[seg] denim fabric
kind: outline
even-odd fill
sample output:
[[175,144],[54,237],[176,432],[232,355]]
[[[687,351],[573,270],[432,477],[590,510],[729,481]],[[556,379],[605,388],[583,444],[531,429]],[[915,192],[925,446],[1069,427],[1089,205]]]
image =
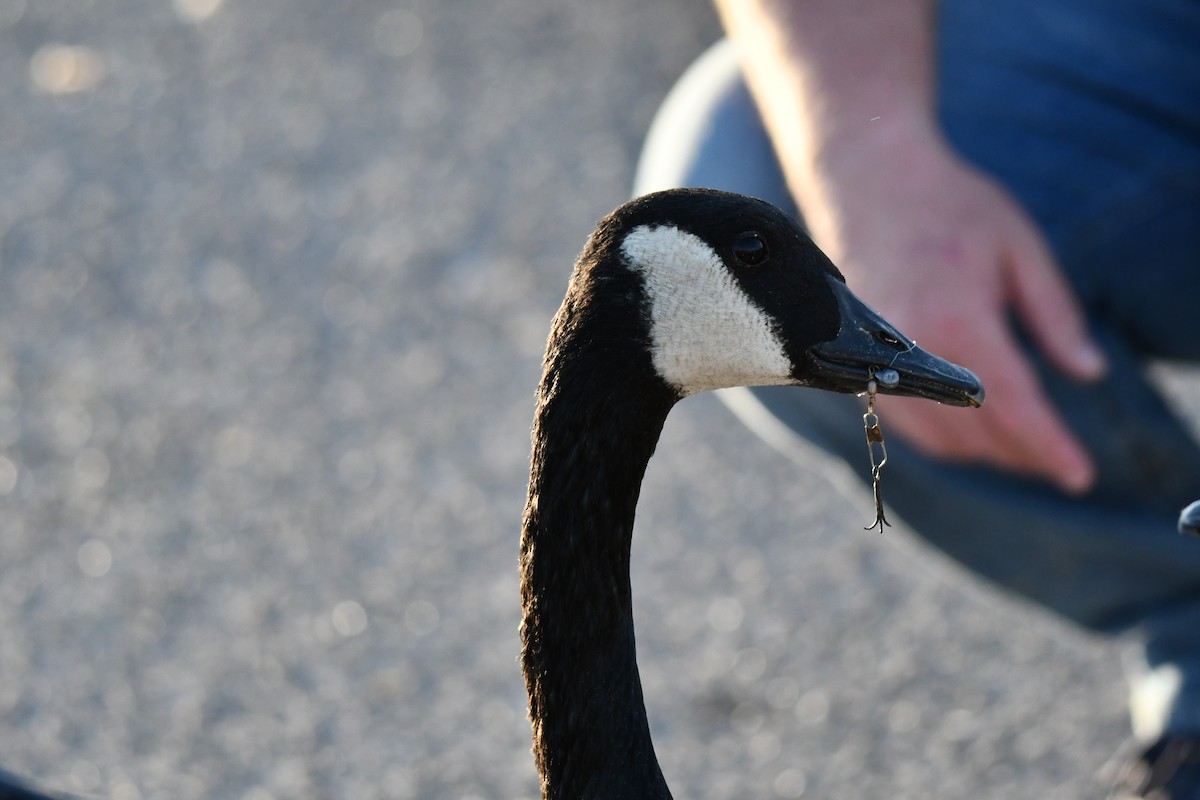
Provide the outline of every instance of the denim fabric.
[[[937,463],[890,438],[888,451],[901,468],[888,473],[888,504],[915,532],[981,576],[1095,631],[1135,633],[1142,644],[1133,685],[1135,728],[1146,738],[1165,730],[1200,732],[1200,543],[1175,533],[1179,509],[1200,495],[1200,449],[1144,376],[1149,358],[1200,361],[1200,18],[1197,0],[951,0],[938,7],[939,117],[948,139],[963,156],[1006,186],[1041,226],[1085,307],[1094,334],[1110,358],[1110,375],[1099,385],[1080,386],[1054,372],[1032,351],[1047,392],[1098,463],[1099,483],[1084,499],[1068,498],[1049,485],[988,470]],[[708,186],[758,196],[796,213],[730,44],[718,43],[679,81],[657,116],[638,166],[635,194],[675,186]],[[796,435],[848,461],[865,481],[860,401],[824,393],[765,388],[722,393],[729,407],[787,452],[799,453]]]

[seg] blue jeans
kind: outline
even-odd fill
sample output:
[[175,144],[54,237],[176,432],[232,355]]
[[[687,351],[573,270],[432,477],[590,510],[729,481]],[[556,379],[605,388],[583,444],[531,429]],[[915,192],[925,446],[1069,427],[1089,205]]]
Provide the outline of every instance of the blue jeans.
[[[1134,633],[1145,662],[1131,677],[1135,731],[1147,739],[1166,731],[1200,733],[1200,543],[1175,533],[1180,508],[1200,496],[1200,448],[1144,376],[1150,359],[1200,361],[1200,3],[1195,0],[947,0],[938,10],[938,113],[945,135],[960,154],[1007,187],[1039,224],[1084,306],[1094,335],[1107,354],[1111,369],[1101,384],[1081,386],[1057,374],[1030,348],[1048,394],[1098,464],[1098,485],[1084,498],[1069,498],[1043,482],[931,460],[892,438],[888,444],[895,468],[886,475],[889,505],[915,532],[981,576],[1095,631]],[[638,170],[635,193],[676,186],[708,186],[758,196],[798,214],[729,43],[720,43],[701,58],[673,89],[653,125]],[[852,464],[866,478],[860,402],[848,397],[776,387],[722,393],[735,412],[785,451],[801,454],[797,435]]]

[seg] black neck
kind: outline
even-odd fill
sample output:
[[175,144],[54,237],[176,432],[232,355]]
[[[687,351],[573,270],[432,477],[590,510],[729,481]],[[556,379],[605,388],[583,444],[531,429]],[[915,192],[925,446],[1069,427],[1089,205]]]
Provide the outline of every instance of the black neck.
[[553,337],[538,400],[528,500],[524,519],[521,555],[523,664],[534,732],[534,751],[546,798],[670,798],[651,743],[636,661],[629,575],[630,548],[635,508],[644,473],[675,395],[652,371],[643,343],[626,347],[583,334],[555,343]]

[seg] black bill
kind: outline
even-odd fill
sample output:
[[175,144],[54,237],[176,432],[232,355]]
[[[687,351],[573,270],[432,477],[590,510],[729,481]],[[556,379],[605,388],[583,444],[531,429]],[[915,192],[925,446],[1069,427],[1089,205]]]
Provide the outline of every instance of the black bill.
[[809,349],[811,384],[822,389],[853,393],[865,393],[869,381],[878,374],[882,378],[876,381],[878,393],[926,398],[950,405],[979,407],[984,402],[984,388],[979,379],[969,370],[924,351],[853,294],[844,283],[830,276],[829,283],[837,299],[841,316],[841,328],[836,338]]

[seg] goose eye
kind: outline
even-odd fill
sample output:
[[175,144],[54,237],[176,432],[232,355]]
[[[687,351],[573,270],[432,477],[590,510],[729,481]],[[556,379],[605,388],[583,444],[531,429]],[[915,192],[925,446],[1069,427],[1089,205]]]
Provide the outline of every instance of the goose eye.
[[748,232],[740,235],[735,241],[732,248],[733,254],[739,263],[748,266],[759,266],[767,260],[769,253],[766,245],[758,234],[753,232]]

